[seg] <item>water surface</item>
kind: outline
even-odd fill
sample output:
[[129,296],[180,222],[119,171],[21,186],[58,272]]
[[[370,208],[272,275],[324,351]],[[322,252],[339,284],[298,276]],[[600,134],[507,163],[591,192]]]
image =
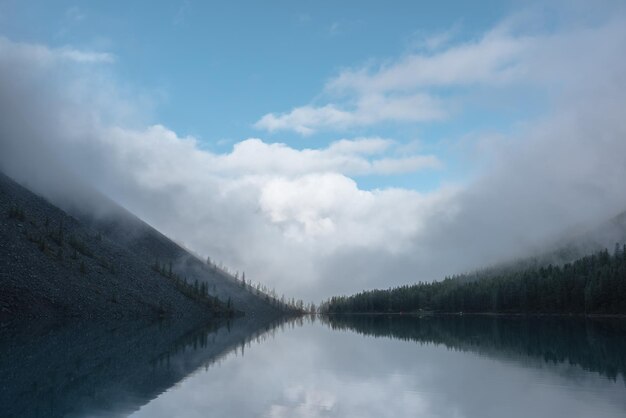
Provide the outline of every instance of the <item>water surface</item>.
[[304,321],[302,325],[279,330],[274,337],[228,356],[208,370],[197,373],[135,413],[134,417],[204,416],[235,417],[527,417],[624,417],[626,413],[626,386],[623,379],[626,351],[623,322],[612,321],[559,320],[553,319],[441,318],[363,317],[356,316],[320,321]]
[[[158,328],[146,333],[145,359],[136,353],[131,361],[126,360],[125,369],[112,373],[110,360],[83,371],[81,388],[90,387],[92,399],[63,381],[63,376],[76,379],[68,370],[55,372],[57,386],[54,401],[65,408],[57,416],[207,417],[482,417],[626,417],[626,322],[618,320],[544,319],[460,317],[353,316],[295,320],[273,328],[237,321],[213,325],[199,333],[187,333],[184,338],[171,338],[172,344],[147,352],[151,339],[160,334]],[[47,392],[35,390],[36,402],[45,405]],[[78,367],[73,364],[62,366],[69,370]],[[23,358],[22,370],[30,366]],[[166,327],[167,336],[174,331]],[[120,387],[111,397],[111,390]]]

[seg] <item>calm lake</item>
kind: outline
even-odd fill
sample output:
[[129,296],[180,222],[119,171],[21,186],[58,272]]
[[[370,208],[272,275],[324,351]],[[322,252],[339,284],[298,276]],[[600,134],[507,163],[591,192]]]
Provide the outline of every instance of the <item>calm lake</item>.
[[106,324],[96,327],[80,323],[55,328],[51,331],[2,330],[0,361],[3,416],[144,417],[395,417],[626,417],[626,321],[616,320],[462,317],[353,316],[349,317],[305,318],[268,327],[243,318],[181,333],[181,324]]

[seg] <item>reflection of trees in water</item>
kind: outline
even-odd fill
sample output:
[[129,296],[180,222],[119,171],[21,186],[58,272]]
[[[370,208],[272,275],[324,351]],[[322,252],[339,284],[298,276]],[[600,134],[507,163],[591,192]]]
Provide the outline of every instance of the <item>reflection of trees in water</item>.
[[[220,343],[221,339],[217,331],[221,328],[228,334],[234,331],[239,331],[242,320],[233,320],[229,319],[221,322],[210,323],[179,338],[166,352],[151,360],[153,367],[171,366],[171,358],[178,356],[188,356],[197,351],[203,351]],[[286,317],[270,322],[266,322],[262,325],[247,328],[246,332],[234,339],[230,346],[224,348],[222,352],[208,358],[202,365],[206,369],[214,364],[219,362],[225,357],[232,353],[243,356],[246,347],[250,347],[253,343],[259,344],[274,338],[278,329],[284,331],[286,327],[303,326],[303,317]]]
[[125,416],[157,396],[201,367],[207,368],[230,353],[243,354],[245,345],[273,337],[276,326],[289,326],[279,322],[257,321],[247,317],[200,326],[180,320],[150,323],[143,321],[112,321],[101,323],[94,321],[80,321],[55,325],[31,323],[0,328],[0,375],[3,379],[0,394],[1,415],[10,417],[113,416]]
[[498,355],[536,358],[546,363],[557,364],[565,363],[579,366],[585,370],[595,372],[614,380],[621,374],[626,383],[626,321],[617,319],[599,319],[540,317],[431,316],[423,317],[392,315],[331,315],[321,317],[323,321],[333,329],[352,330],[364,335],[378,337],[386,337],[423,343],[443,344],[447,347],[464,351],[472,351],[491,356]]

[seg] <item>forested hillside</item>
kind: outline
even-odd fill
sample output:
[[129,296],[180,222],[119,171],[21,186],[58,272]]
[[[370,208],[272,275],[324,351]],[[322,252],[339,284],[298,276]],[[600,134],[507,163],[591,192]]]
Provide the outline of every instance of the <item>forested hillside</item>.
[[349,297],[334,297],[320,306],[320,311],[326,313],[389,313],[429,312],[504,313],[587,314],[626,314],[626,246],[616,245],[614,251],[604,250],[563,265],[531,266],[518,269],[486,270],[482,273],[454,276],[438,282],[409,285],[385,290],[365,291]]
[[92,204],[87,213],[68,212],[56,206],[0,173],[0,322],[28,318],[106,318],[185,317],[199,320],[242,314],[272,319],[286,314],[299,312],[296,308],[244,283],[223,271],[208,265],[171,240],[111,201],[92,192],[79,199],[87,207]]

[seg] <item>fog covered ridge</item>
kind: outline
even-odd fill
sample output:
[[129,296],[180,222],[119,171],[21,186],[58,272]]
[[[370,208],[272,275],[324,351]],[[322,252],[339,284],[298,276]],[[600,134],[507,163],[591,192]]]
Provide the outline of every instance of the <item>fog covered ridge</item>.
[[[333,102],[318,106],[303,105],[282,113],[271,110],[256,123],[262,129],[310,134],[318,130],[397,121],[418,121],[435,116],[389,112],[413,103],[409,98],[436,87],[480,87],[465,105],[484,94],[507,96],[506,105],[516,106],[515,90],[532,89],[546,95],[544,110],[501,131],[477,132],[451,140],[458,154],[473,167],[471,178],[420,192],[405,187],[361,188],[355,179],[359,175],[383,176],[449,168],[439,155],[406,150],[394,138],[340,136],[328,146],[297,147],[258,138],[241,139],[229,152],[213,152],[198,139],[177,133],[156,121],[142,95],[133,93],[117,76],[115,54],[67,47],[59,48],[0,37],[0,169],[63,207],[71,199],[81,202],[80,189],[94,187],[183,245],[296,298],[314,299],[371,288],[383,288],[420,280],[430,280],[538,251],[574,230],[586,230],[626,209],[626,122],[623,117],[626,106],[626,18],[621,7],[592,23],[564,14],[564,24],[548,28],[520,25],[514,18],[503,21],[468,42],[448,43],[431,52],[411,52],[379,67],[344,70],[319,89],[341,91],[355,107]],[[453,104],[440,97],[431,97],[425,102],[438,105],[435,119],[454,122]],[[378,108],[389,109],[388,113],[375,113]]]

